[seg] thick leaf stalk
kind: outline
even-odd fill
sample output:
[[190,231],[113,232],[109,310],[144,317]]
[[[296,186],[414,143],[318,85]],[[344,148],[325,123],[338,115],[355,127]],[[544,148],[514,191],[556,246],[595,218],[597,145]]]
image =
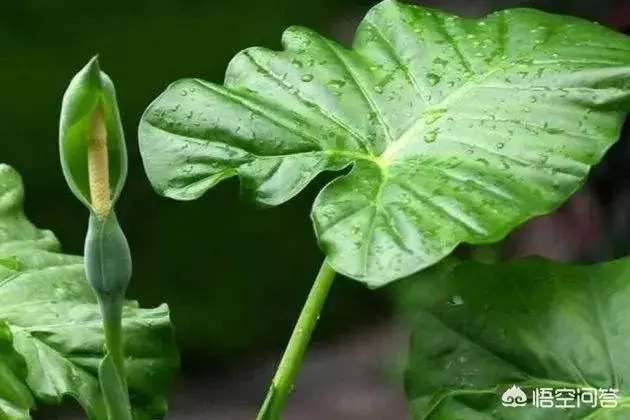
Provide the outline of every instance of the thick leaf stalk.
[[321,267],[301,312],[290,339],[273,379],[265,400],[258,415],[257,420],[279,420],[288,398],[293,388],[295,379],[304,357],[307,348],[334,279],[336,273],[325,260]]
[[125,180],[127,166],[125,145],[112,82],[105,73],[101,72],[95,56],[73,79],[64,96],[62,108],[60,131],[60,154],[64,175],[71,190],[90,211],[89,223],[84,250],[86,277],[97,297],[101,311],[107,352],[99,367],[99,379],[110,420],[131,420],[132,416],[126,380],[122,320],[122,309],[125,295],[132,273],[131,255],[128,243],[115,215],[114,206]]

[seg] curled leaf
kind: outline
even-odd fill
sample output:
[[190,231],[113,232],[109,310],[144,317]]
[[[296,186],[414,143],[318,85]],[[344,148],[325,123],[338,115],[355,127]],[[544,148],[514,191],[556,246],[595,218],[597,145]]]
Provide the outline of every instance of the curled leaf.
[[[103,393],[99,384],[98,370],[105,351],[103,329],[99,304],[85,277],[83,257],[60,253],[59,243],[52,232],[38,229],[29,222],[22,212],[23,188],[18,173],[6,165],[0,165],[0,266],[0,369],[0,419],[10,403],[15,411],[26,412],[32,405],[27,390],[39,401],[58,405],[66,395],[78,400],[91,420],[107,420]],[[166,414],[166,397],[174,372],[178,365],[178,356],[171,327],[168,307],[164,305],[149,309],[139,308],[137,302],[127,301],[123,304],[122,321],[124,332],[126,377],[135,419],[160,419]],[[15,360],[16,351],[27,367],[24,371]],[[12,339],[9,343],[4,322],[10,331]]]
[[13,347],[13,337],[8,325],[4,321],[0,321],[0,419],[23,420],[30,420],[29,411],[35,404],[31,393],[25,383],[27,375],[26,365],[22,356],[17,353]]

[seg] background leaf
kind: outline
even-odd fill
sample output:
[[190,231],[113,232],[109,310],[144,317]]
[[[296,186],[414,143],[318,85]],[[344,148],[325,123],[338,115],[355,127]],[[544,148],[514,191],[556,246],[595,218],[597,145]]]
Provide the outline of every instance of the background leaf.
[[[19,175],[5,164],[0,169],[0,320],[7,323],[13,336],[13,346],[24,359],[28,370],[26,383],[36,398],[49,403],[59,403],[65,395],[75,397],[93,419],[107,419],[97,376],[98,365],[104,354],[103,349],[104,343],[99,309],[94,296],[84,276],[82,258],[59,253],[59,243],[51,232],[37,229],[22,214],[23,189]],[[139,418],[159,418],[166,413],[165,395],[178,362],[166,304],[153,309],[139,309],[136,302],[128,302],[123,312],[123,325],[126,345],[128,382],[133,406]]]
[[590,168],[617,138],[622,120],[620,104],[628,102],[630,42],[624,35],[583,20],[524,9],[505,10],[480,20],[466,19],[425,8],[384,1],[372,9],[361,23],[351,51],[305,28],[291,27],[282,36],[283,52],[251,47],[235,56],[227,69],[224,86],[191,79],[175,82],[146,110],[139,128],[140,145],[148,175],[158,192],[177,199],[194,199],[223,179],[238,175],[244,188],[263,204],[279,204],[291,198],[320,172],[353,165],[352,172],[329,183],[315,200],[312,216],[319,243],[336,271],[376,287],[436,263],[462,241],[477,244],[497,241],[525,219],[551,210],[578,188]]
[[30,419],[29,411],[34,405],[34,401],[30,391],[25,384],[26,376],[26,366],[23,359],[14,349],[12,343],[12,334],[7,324],[0,321],[0,418],[5,419],[13,419],[17,420]]
[[[450,260],[400,283],[402,306],[413,315],[413,332],[405,381],[407,394],[415,419],[448,419],[455,418],[478,419],[628,419],[630,404],[628,349],[630,345],[630,310],[627,303],[630,299],[630,258],[591,266],[571,266],[535,258],[529,258],[513,262],[488,265],[477,262],[458,263]],[[526,390],[530,388],[618,388],[621,396],[617,409],[593,408],[549,409],[534,408],[531,403],[523,408],[502,407],[501,393],[515,384]]]

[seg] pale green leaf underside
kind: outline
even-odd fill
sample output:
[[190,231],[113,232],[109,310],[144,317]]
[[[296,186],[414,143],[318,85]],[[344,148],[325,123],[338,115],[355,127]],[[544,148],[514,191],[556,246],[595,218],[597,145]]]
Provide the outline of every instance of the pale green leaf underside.
[[336,271],[376,287],[436,263],[461,242],[482,243],[496,241],[525,219],[551,210],[578,188],[591,166],[617,138],[630,86],[630,41],[624,36],[587,21],[525,9],[506,10],[480,20],[466,19],[424,8],[386,1],[372,8],[360,25],[351,50],[306,29],[292,26],[282,36],[283,52],[251,48],[240,53],[230,62],[223,86],[189,78],[174,83],[146,110],[139,128],[140,146],[148,176],[158,191],[176,199],[194,199],[226,177],[240,176],[243,187],[263,204],[279,204],[291,198],[320,172],[353,165],[352,172],[329,183],[315,200],[312,216],[319,243]]
[[[99,307],[84,275],[82,258],[60,253],[58,241],[51,232],[39,230],[26,219],[22,212],[23,188],[19,175],[6,165],[0,165],[0,320],[7,323],[13,336],[13,346],[26,362],[27,374],[25,384],[38,400],[56,404],[66,395],[76,398],[92,419],[107,419],[97,376],[98,365],[104,354],[104,345]],[[129,302],[125,308],[123,321],[128,362],[127,366],[132,403],[139,418],[161,418],[166,412],[165,394],[178,362],[166,305],[151,309],[139,309],[134,302]]]
[[[630,417],[630,355],[630,305],[630,258],[592,266],[576,267],[535,258],[490,265],[474,262],[456,264],[438,274],[443,264],[402,282],[400,290],[405,309],[413,314],[413,332],[405,380],[406,390],[415,419],[528,420],[597,419],[626,419]],[[500,394],[514,384],[526,390],[531,399],[531,388],[619,388],[620,398],[618,408],[587,407],[564,409],[533,408],[532,403],[522,408],[503,407]]]

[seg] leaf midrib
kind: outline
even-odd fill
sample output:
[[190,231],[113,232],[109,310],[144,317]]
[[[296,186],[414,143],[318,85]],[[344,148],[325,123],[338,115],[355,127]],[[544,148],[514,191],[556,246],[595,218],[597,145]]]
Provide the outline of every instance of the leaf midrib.
[[379,155],[376,161],[383,169],[387,168],[394,160],[397,154],[407,147],[415,139],[417,139],[417,133],[422,131],[428,124],[424,116],[445,108],[451,103],[469,91],[482,86],[483,82],[492,75],[497,72],[505,69],[506,62],[500,65],[492,68],[488,71],[480,75],[476,74],[469,78],[465,83],[455,90],[450,93],[439,103],[426,108],[420,115],[403,133],[400,137],[389,145],[384,152]]
[[[417,137],[415,134],[427,126],[424,116],[443,108],[470,90],[483,86],[483,82],[496,72],[506,69],[512,62],[500,61],[484,73],[473,73],[464,84],[447,95],[440,103],[426,108],[416,121],[409,126],[398,139],[391,143],[376,159],[377,164],[384,170],[390,165],[398,153],[402,150]],[[539,49],[546,45],[549,40],[562,29],[564,25],[550,30],[545,40],[540,44],[536,45],[530,50],[514,58],[512,61],[517,61]],[[468,60],[462,55],[458,45],[450,36],[450,43],[460,56],[462,64],[467,68],[472,70],[469,65]]]

